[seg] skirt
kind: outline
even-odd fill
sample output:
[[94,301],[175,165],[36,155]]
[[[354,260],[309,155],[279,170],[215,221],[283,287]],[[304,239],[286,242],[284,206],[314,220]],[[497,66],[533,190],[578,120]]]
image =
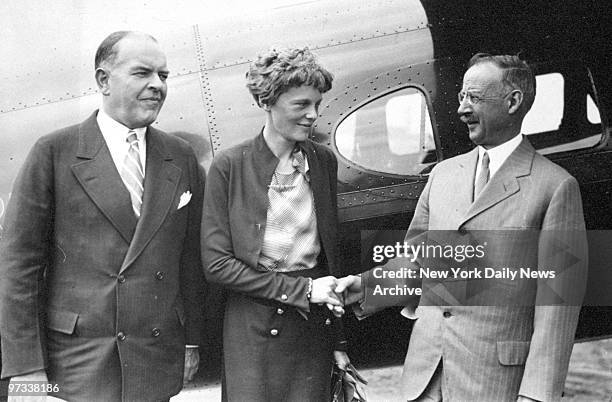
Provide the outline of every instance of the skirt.
[[245,401],[254,402],[320,402],[330,399],[330,381],[333,362],[334,332],[331,324],[329,312],[325,306],[311,305],[308,321],[294,308],[273,301],[258,299],[232,292],[229,296],[225,312],[223,341],[224,347],[223,400],[231,402]]

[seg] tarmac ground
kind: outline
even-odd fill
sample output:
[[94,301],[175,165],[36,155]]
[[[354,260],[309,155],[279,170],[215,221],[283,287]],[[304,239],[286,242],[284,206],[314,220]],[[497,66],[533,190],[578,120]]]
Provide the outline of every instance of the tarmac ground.
[[[562,401],[581,402],[612,402],[612,338],[575,344],[573,350],[565,387],[565,395]],[[367,388],[368,402],[392,402],[399,401],[398,385],[401,377],[402,369],[401,365],[372,368],[359,368],[360,373],[369,381]],[[188,386],[176,397],[171,398],[171,402],[217,402],[221,400],[220,385],[201,387],[195,385]]]

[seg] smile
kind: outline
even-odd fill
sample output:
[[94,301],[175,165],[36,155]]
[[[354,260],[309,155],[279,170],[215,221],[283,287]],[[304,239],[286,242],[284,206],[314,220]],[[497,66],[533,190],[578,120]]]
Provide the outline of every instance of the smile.
[[141,102],[145,105],[149,107],[159,107],[161,104],[161,99],[153,98],[147,98],[145,99],[140,99]]

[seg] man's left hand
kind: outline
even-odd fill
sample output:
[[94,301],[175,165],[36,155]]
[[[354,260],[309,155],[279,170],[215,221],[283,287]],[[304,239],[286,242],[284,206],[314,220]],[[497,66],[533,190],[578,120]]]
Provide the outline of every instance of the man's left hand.
[[183,383],[185,384],[191,381],[195,375],[198,369],[199,363],[199,352],[198,348],[185,348],[185,362]]

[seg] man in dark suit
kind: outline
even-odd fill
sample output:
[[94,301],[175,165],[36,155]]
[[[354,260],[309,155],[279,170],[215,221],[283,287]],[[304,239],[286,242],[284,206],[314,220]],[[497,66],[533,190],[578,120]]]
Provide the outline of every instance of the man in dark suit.
[[[466,234],[486,240],[478,242],[484,249],[482,260],[470,263],[475,267],[508,267],[529,267],[537,271],[552,269],[555,275],[547,280],[512,279],[497,277],[486,282],[451,279],[438,281],[415,275],[415,281],[408,286],[422,286],[423,294],[419,300],[413,296],[380,298],[373,297],[376,285],[390,286],[398,281],[384,284],[373,271],[341,279],[336,292],[349,288],[348,302],[362,298],[363,313],[371,313],[387,305],[400,304],[407,306],[402,313],[415,321],[405,362],[402,383],[405,400],[428,401],[454,400],[459,401],[553,401],[561,398],[586,280],[586,238],[581,198],[577,181],[560,167],[538,154],[521,132],[521,125],[535,98],[535,77],[526,63],[515,56],[496,56],[477,54],[470,62],[459,97],[459,117],[468,127],[470,139],[478,146],[471,152],[443,161],[433,169],[418,204],[406,238],[408,243],[418,244],[414,239],[464,239]],[[410,259],[395,258],[383,267],[388,271],[410,266],[418,271],[425,263],[410,265]]]
[[0,329],[2,337],[2,377],[11,377],[13,382],[44,380],[57,385],[56,396],[72,401],[147,401],[166,400],[180,391],[184,379],[189,380],[197,369],[199,359],[197,345],[201,336],[204,286],[199,247],[203,178],[194,153],[186,142],[151,127],[166,98],[168,73],[165,56],[154,37],[141,33],[121,31],[109,35],[99,46],[95,60],[95,77],[102,96],[102,107],[83,122],[42,137],[33,147],[16,181],[6,219],[6,229],[0,256]]

